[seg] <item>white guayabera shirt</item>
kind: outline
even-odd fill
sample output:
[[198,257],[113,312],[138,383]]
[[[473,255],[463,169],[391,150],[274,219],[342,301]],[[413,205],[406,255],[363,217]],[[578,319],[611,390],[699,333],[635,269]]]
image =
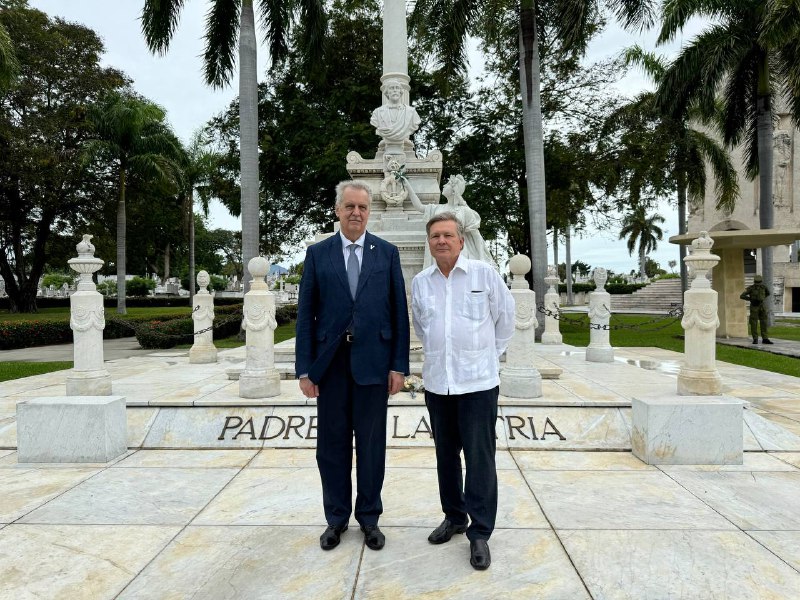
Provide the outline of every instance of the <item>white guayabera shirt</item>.
[[445,277],[435,263],[416,275],[412,283],[412,312],[414,329],[422,341],[425,356],[423,374],[425,389],[437,394],[452,395],[491,389],[499,384],[499,357],[505,350],[514,332],[515,302],[506,285],[492,266],[484,262],[468,259],[460,255],[449,277]]

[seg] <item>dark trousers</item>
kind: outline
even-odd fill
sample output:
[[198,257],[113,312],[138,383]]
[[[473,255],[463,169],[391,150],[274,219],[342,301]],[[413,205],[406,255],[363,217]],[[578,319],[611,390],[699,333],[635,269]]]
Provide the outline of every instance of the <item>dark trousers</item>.
[[355,383],[351,374],[350,344],[343,340],[319,385],[319,396],[317,400],[318,430],[316,457],[322,484],[324,510],[327,523],[332,526],[343,526],[348,523],[352,510],[352,487],[351,476],[354,434],[357,462],[357,492],[355,506],[355,518],[362,525],[375,525],[382,511],[381,492],[385,470],[388,381],[382,385],[361,386]]
[[[466,524],[468,515],[471,522],[465,535],[472,541],[479,539],[488,540],[493,532],[496,517],[498,492],[495,458],[496,443],[495,432],[499,387],[488,390],[459,395],[440,395],[426,391],[425,398],[431,420],[431,424],[436,450],[438,479],[441,505],[446,518],[455,524]],[[462,478],[460,452],[463,448],[466,467],[466,486]]]
[[762,338],[768,338],[768,330],[767,309],[763,304],[755,307],[750,306],[749,319],[749,323],[751,334],[754,340],[758,337],[758,327],[760,323],[760,334]]

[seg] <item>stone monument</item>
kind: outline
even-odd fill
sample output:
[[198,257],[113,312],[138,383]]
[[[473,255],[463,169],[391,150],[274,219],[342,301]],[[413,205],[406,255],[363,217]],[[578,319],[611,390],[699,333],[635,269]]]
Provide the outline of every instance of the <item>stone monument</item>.
[[556,287],[559,282],[556,267],[549,265],[545,283],[549,286],[544,298],[544,307],[547,312],[545,316],[545,329],[541,338],[541,343],[545,345],[555,345],[563,343],[562,336],[560,332],[560,325],[558,317],[560,296]]
[[512,275],[511,293],[515,301],[515,331],[507,349],[505,365],[500,372],[500,393],[505,396],[515,398],[537,398],[542,396],[542,376],[533,364],[533,353],[535,341],[535,331],[537,326],[535,292],[529,289],[525,275],[531,268],[531,261],[527,256],[518,254],[508,262]]
[[610,342],[610,335],[609,326],[611,313],[610,308],[610,295],[605,289],[607,274],[606,269],[599,267],[594,270],[593,278],[597,288],[589,294],[589,309],[588,314],[590,322],[590,343],[586,350],[586,360],[593,362],[614,362],[614,352]]
[[720,261],[720,257],[710,253],[714,242],[707,232],[703,231],[692,243],[692,251],[684,260],[691,278],[690,288],[684,293],[684,312],[681,324],[685,332],[684,361],[678,376],[678,393],[682,395],[718,395],[722,388],[721,378],[715,366],[716,331],[719,326],[717,310],[718,295],[706,275]]
[[213,334],[214,308],[214,300],[207,288],[210,282],[210,276],[204,269],[197,274],[198,291],[194,297],[194,305],[192,315],[194,330],[194,343],[189,352],[189,362],[195,364],[214,363],[217,359],[217,350],[213,343]]
[[280,376],[274,365],[274,331],[277,326],[275,318],[275,296],[268,288],[264,279],[269,270],[269,263],[265,258],[258,256],[251,259],[248,264],[248,271],[252,277],[249,291],[244,295],[243,324],[246,334],[246,356],[245,369],[239,377],[239,397],[254,399],[278,396],[280,392]]
[[112,393],[111,378],[104,367],[103,350],[103,331],[105,326],[103,297],[96,289],[92,276],[105,263],[94,255],[95,248],[91,242],[92,235],[84,234],[82,240],[76,247],[79,256],[68,261],[69,266],[79,274],[80,279],[75,293],[70,296],[70,327],[73,331],[74,347],[74,367],[66,381],[66,392],[68,396],[106,396]]

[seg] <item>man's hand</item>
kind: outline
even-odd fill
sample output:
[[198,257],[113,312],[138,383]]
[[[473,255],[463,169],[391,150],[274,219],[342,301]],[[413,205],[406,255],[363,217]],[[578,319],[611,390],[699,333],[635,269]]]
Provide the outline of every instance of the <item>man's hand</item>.
[[319,389],[318,385],[314,384],[308,377],[302,377],[299,381],[299,385],[302,392],[307,398],[311,398],[319,396]]
[[393,395],[399,392],[403,387],[405,378],[403,374],[398,372],[390,371],[389,376],[388,385],[389,395]]

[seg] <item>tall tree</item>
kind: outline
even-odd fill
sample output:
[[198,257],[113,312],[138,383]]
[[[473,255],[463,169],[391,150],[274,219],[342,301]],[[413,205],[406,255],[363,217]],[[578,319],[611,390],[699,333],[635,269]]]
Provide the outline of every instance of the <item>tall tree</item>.
[[4,26],[0,23],[0,91],[6,89],[10,84],[12,77],[17,71],[18,65],[9,34]]
[[[214,87],[223,87],[230,82],[234,66],[234,50],[238,40],[239,62],[239,139],[243,261],[245,268],[251,258],[259,255],[259,242],[258,121],[257,43],[256,38],[253,0],[213,0],[206,21],[204,62],[206,83]],[[325,20],[323,0],[257,0],[272,61],[280,63],[287,55],[289,34],[296,15],[303,26],[304,47],[316,55],[321,55]],[[142,32],[151,51],[162,54],[166,53],[179,20],[184,0],[145,0],[142,15]],[[245,278],[245,292],[250,280]]]
[[[782,92],[787,99],[794,124],[800,124],[800,37],[798,31],[800,9],[794,1],[740,0],[736,2],[725,0],[676,0],[665,4],[659,42],[668,42],[694,17],[709,17],[713,24],[686,45],[664,75],[658,90],[659,104],[672,114],[685,113],[687,104],[694,102],[707,115],[713,114],[718,96],[722,113],[721,131],[724,142],[730,146],[745,145],[747,176],[752,179],[759,176],[759,221],[761,229],[771,229],[774,225],[773,192],[773,95]],[[773,279],[772,248],[761,248],[763,282],[772,290]]]
[[96,139],[89,151],[94,154],[109,157],[118,180],[117,224],[116,239],[117,310],[118,314],[126,314],[126,301],[125,288],[127,271],[126,267],[127,227],[126,200],[127,179],[132,172],[148,175],[157,179],[177,182],[177,167],[175,160],[179,158],[180,145],[166,123],[164,111],[158,106],[130,92],[112,92],[92,109],[90,116],[95,131]]
[[627,238],[627,246],[629,254],[633,255],[634,251],[638,252],[640,276],[646,277],[646,257],[648,253],[657,249],[657,244],[663,237],[663,231],[658,225],[666,220],[658,214],[647,215],[644,205],[639,205],[634,208],[623,218],[622,225],[619,235],[620,240]]
[[[124,84],[122,72],[100,66],[100,58],[104,51],[102,41],[93,31],[81,25],[50,18],[43,12],[29,8],[25,1],[0,2],[0,23],[8,33],[19,65],[18,75],[11,88],[0,96],[0,269],[12,311],[35,312],[37,287],[55,242],[62,247],[61,239],[69,236],[72,242],[65,245],[74,253],[75,235],[86,230],[87,221],[99,213],[110,188],[106,173],[81,159],[92,131],[86,113],[102,94]],[[63,263],[53,266],[63,270]]]
[[[547,263],[546,238],[547,227],[544,156],[544,142],[540,82],[540,46],[542,33],[547,25],[553,30],[554,38],[560,41],[562,52],[582,55],[591,36],[597,31],[599,4],[598,0],[489,0],[417,0],[414,12],[416,23],[421,23],[431,31],[445,71],[465,69],[465,41],[470,34],[497,44],[499,34],[504,35],[510,22],[515,22],[518,42],[518,63],[522,116],[526,184],[530,229],[533,287],[538,298],[543,298],[546,291],[545,279]],[[604,3],[628,26],[644,26],[652,23],[654,0],[608,0]],[[517,13],[514,21],[509,20],[509,12]],[[552,17],[547,23],[542,19],[546,13]],[[543,321],[537,331],[539,338],[543,329]]]

